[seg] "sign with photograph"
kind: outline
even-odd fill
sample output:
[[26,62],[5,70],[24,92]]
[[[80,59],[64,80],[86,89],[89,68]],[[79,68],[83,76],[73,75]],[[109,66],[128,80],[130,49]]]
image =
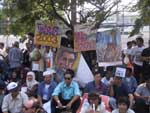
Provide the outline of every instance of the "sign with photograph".
[[120,65],[122,63],[121,60],[121,52],[122,54],[121,49],[122,51],[121,46],[121,35],[118,29],[107,29],[109,30],[99,31],[97,32],[96,41],[96,49],[97,57],[97,61],[99,64],[99,66],[105,66],[116,65]]
[[59,48],[56,54],[56,60],[55,58],[56,68],[61,70],[65,72],[66,69],[71,69],[76,70],[80,59],[80,53],[76,52],[74,52],[72,48],[61,47],[60,50]]

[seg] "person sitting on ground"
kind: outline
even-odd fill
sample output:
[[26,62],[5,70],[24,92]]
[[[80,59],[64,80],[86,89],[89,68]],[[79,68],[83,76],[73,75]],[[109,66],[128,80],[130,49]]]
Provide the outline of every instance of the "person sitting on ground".
[[111,94],[112,98],[116,99],[112,101],[114,102],[110,104],[112,105],[110,106],[113,106],[113,110],[115,108],[116,104],[115,100],[116,100],[120,97],[124,96],[129,97],[130,105],[130,107],[132,107],[134,98],[133,94],[131,93],[126,83],[125,85],[122,81],[123,77],[120,76],[116,74],[114,78],[114,79],[111,84],[111,88],[113,91],[112,92],[112,96]]
[[108,88],[110,86],[111,82],[113,79],[113,71],[112,73],[113,69],[111,68],[107,68],[106,74],[105,75],[101,80]]
[[135,100],[135,108],[134,108],[136,113],[148,113],[149,112],[150,100],[150,75],[148,72],[147,77],[145,74],[144,78],[145,76],[145,82],[140,84],[136,89],[135,94],[134,92]]
[[14,82],[19,83],[19,79],[18,72],[15,70],[13,70],[10,76],[9,81],[10,82]]
[[26,82],[23,86],[22,88],[27,88],[26,94],[30,97],[33,97],[31,96],[36,97],[37,97],[38,83],[35,79],[35,73],[31,71],[27,73]]
[[[52,113],[60,113],[62,110],[63,106],[65,106],[67,110],[72,110],[73,113],[76,113],[77,110],[80,105],[80,95],[81,97],[79,86],[77,82],[75,81],[73,81],[73,79],[74,75],[75,75],[73,70],[69,69],[68,68],[64,74],[64,81],[60,82],[55,89],[52,95],[53,97],[52,104],[51,104],[53,108],[56,108],[57,105],[58,107],[58,108],[53,110]],[[54,107],[53,106],[54,104]]]
[[44,79],[45,80],[41,82],[38,87],[38,98],[41,104],[41,105],[46,103],[51,100],[52,94],[57,84],[55,84],[57,83],[52,80],[52,75],[54,71],[50,70],[52,71],[47,71],[43,72]]
[[5,96],[5,89],[6,83],[5,85],[4,81],[0,80],[0,113],[2,113],[2,109],[1,109],[4,96]]
[[32,98],[26,102],[23,108],[23,113],[48,113],[42,108],[44,107],[41,107],[40,103],[36,98]]
[[126,69],[126,73],[125,78],[124,77],[122,81],[123,83],[123,84],[127,85],[130,92],[133,93],[135,92],[133,91],[135,91],[137,87],[137,83],[136,79],[132,74],[132,68],[127,67]]
[[96,92],[99,94],[108,95],[108,87],[102,82],[101,81],[102,77],[101,74],[98,69],[96,69],[93,71],[94,79],[94,80],[86,84],[85,89],[84,87],[84,91],[85,93]]
[[109,113],[109,111],[107,111],[103,102],[102,101],[100,96],[98,96],[100,95],[94,92],[92,92],[88,94],[88,98],[86,102],[84,103],[83,104],[81,110],[81,112],[79,113]]
[[117,104],[118,108],[113,110],[112,113],[135,113],[133,110],[129,108],[130,103],[127,97],[120,97],[119,99],[118,97]]
[[2,112],[5,113],[22,113],[23,111],[24,102],[25,104],[28,100],[28,96],[24,93],[19,91],[18,84],[14,82],[12,82],[7,85],[7,89],[9,92],[9,94],[5,96],[2,104]]

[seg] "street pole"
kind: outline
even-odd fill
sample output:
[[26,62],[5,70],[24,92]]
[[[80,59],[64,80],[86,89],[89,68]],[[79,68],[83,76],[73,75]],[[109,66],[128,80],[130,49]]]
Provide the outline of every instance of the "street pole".
[[76,23],[76,12],[77,8],[76,10],[77,1],[75,0],[71,0],[71,24],[74,26]]

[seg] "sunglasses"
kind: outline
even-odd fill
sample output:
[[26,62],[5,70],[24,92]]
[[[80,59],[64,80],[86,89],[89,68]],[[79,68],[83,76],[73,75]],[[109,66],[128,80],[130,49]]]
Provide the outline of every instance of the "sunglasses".
[[64,77],[65,80],[70,80],[72,79],[68,77]]

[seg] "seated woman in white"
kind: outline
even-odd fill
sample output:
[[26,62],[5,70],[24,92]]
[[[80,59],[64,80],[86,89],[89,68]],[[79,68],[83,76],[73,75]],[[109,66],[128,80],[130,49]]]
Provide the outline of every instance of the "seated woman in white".
[[37,95],[38,83],[35,79],[35,73],[31,71],[27,73],[26,82],[23,86],[22,89],[23,91],[25,87],[27,89],[23,92],[28,93],[26,94],[30,97],[37,97]]
[[109,113],[111,112],[107,111],[104,104],[101,100],[100,96],[96,93],[89,93],[88,95],[88,99],[86,100],[85,101],[82,106],[81,111],[80,113]]
[[130,103],[128,98],[126,97],[120,97],[119,99],[118,97],[117,104],[118,108],[113,110],[112,113],[136,113],[131,109],[129,107]]

